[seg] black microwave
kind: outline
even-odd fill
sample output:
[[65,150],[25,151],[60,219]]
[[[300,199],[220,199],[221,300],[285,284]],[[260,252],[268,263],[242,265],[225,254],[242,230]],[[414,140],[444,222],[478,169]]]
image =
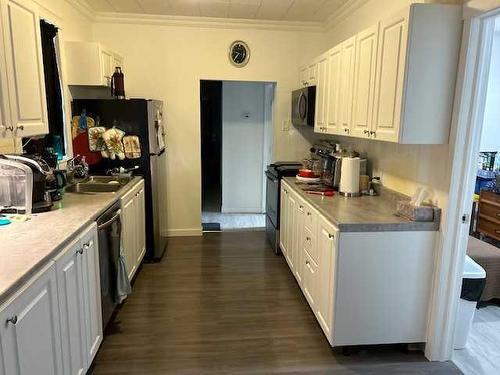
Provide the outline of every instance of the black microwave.
[[291,116],[292,120],[292,124],[295,126],[314,126],[315,112],[316,90],[316,86],[309,86],[296,90],[292,92],[292,112]]

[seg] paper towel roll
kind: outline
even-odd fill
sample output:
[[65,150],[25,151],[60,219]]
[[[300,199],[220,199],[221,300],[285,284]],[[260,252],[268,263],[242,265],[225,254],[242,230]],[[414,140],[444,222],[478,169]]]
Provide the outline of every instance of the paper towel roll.
[[355,158],[348,157],[344,157],[342,160],[341,174],[339,190],[341,193],[350,194],[355,194],[359,193],[360,166],[361,159],[357,157]]

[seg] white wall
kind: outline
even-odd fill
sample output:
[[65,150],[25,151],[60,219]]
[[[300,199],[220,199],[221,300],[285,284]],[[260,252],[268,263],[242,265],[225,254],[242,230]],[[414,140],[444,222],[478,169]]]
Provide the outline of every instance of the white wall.
[[[497,26],[495,33],[492,50],[491,62],[487,92],[483,125],[480,150],[486,152],[500,151],[500,31]],[[500,22],[496,21],[498,25]]]
[[[276,82],[273,159],[301,159],[309,144],[303,135],[295,130],[281,132],[281,123],[290,117],[290,94],[298,82],[298,66],[319,53],[321,49],[320,33],[242,28],[191,27],[184,25],[98,22],[94,27],[94,38],[122,54],[125,59],[125,90],[130,97],[149,97],[163,100],[166,106],[168,162],[167,171],[168,235],[188,235],[201,233],[200,97],[199,84],[200,79]],[[244,68],[233,67],[228,60],[227,51],[230,43],[236,39],[243,39],[250,45],[251,57],[249,64]]]
[[223,82],[222,117],[222,212],[239,213],[258,213],[262,212],[263,179],[264,171],[263,167],[265,131],[265,83],[245,82]]

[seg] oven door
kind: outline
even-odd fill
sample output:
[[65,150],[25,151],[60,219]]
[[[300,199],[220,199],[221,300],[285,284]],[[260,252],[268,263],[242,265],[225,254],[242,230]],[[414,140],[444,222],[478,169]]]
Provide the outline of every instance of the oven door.
[[266,214],[271,222],[275,228],[279,229],[279,200],[280,184],[279,179],[269,172],[265,171],[267,180],[266,187]]

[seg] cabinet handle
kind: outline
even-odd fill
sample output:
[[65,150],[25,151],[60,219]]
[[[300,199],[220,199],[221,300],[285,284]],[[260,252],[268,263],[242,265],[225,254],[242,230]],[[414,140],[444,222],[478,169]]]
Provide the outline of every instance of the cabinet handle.
[[374,135],[372,136],[376,137],[376,132],[374,131],[370,131],[370,135]]
[[22,130],[20,131],[24,130],[24,126],[22,125],[17,125],[16,128],[18,130]]
[[306,237],[307,242],[308,241],[311,241],[311,238],[310,237]]
[[309,260],[307,260],[305,261],[306,265],[309,265],[310,264]]
[[334,234],[328,234],[329,238],[332,239],[335,237]]
[[366,130],[365,130],[364,129],[363,133],[368,135],[369,137],[370,131]]
[[77,256],[78,254],[81,255],[83,254],[83,248],[84,247],[80,248],[76,251]]
[[302,209],[305,207],[303,205],[299,205],[299,208]]
[[83,250],[87,250],[93,245],[93,241],[91,240],[87,242],[83,245]]
[[311,212],[307,212],[307,216],[311,216]]
[[14,127],[12,126],[6,126],[6,130],[8,130],[13,131],[14,129]]
[[18,320],[18,319],[17,315],[15,315],[12,317],[7,319],[6,322],[6,323],[10,323],[14,325],[16,325],[16,324]]

